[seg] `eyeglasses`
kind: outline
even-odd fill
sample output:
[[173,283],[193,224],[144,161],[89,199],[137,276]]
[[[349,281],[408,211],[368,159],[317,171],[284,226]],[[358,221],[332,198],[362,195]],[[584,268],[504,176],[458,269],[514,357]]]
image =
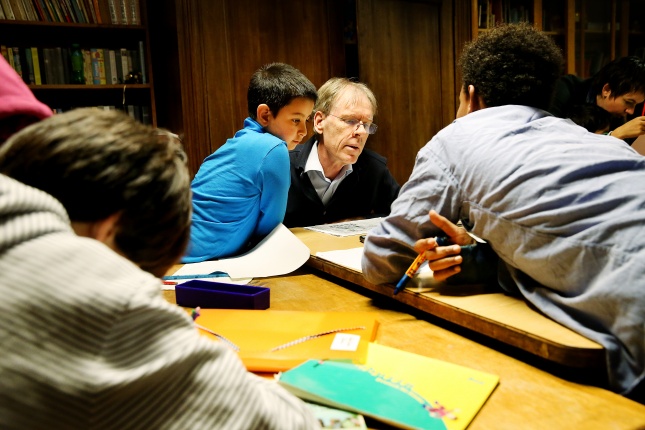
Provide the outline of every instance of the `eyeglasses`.
[[364,125],[363,126],[365,130],[368,134],[374,134],[377,130],[377,125],[373,123],[366,123],[356,119],[347,119],[331,114],[327,115],[335,117],[342,121],[355,130],[357,130],[360,125]]

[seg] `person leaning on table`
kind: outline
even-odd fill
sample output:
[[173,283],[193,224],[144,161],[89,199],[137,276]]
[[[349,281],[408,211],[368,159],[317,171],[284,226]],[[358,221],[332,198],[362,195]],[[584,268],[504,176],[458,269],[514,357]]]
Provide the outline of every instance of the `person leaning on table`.
[[[411,176],[392,205],[391,214],[366,237],[361,269],[367,281],[378,284],[398,281],[419,252],[425,255],[438,281],[474,270],[462,261],[461,246],[473,242],[469,235],[455,224],[458,220],[489,245],[475,245],[479,249],[492,248],[495,254],[488,264],[500,263],[493,279],[509,293],[520,294],[546,316],[600,344],[605,348],[609,389],[645,402],[645,237],[642,230],[645,223],[645,158],[616,138],[592,133],[566,119],[557,118],[546,112],[562,62],[561,53],[550,37],[527,25],[507,25],[490,30],[466,46],[460,59],[463,81],[457,119],[434,136],[419,152]],[[448,235],[455,245],[438,246],[434,237]]]

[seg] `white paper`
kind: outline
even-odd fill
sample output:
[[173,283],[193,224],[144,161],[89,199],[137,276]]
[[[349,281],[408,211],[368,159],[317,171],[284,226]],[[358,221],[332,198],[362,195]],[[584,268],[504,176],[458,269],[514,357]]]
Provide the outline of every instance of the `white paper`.
[[370,219],[358,220],[312,226],[304,227],[307,229],[340,237],[356,235],[362,234],[366,234],[375,227],[380,224],[382,218],[372,218]]
[[363,247],[357,247],[359,248],[354,248],[339,250],[321,252],[317,252],[316,256],[323,259],[359,272],[362,272],[361,261],[363,253]]
[[[276,276],[289,273],[299,268],[309,259],[310,249],[287,228],[283,224],[279,224],[274,230],[249,252],[232,258],[186,264],[172,275],[188,275],[209,274],[217,271],[227,273],[232,280],[248,278]],[[209,278],[216,282],[226,282],[224,278]]]
[[330,350],[351,351],[356,351],[359,345],[360,335],[344,333],[337,333],[334,338],[331,345]]
[[[230,284],[245,285],[249,283],[254,278],[248,278],[232,279],[226,276],[221,277],[207,278],[202,278],[198,279],[194,278],[181,279],[177,280],[172,280],[172,282],[176,282],[177,285],[186,282],[194,280],[198,280],[202,281],[223,283]],[[162,284],[162,290],[175,290],[175,285],[170,285]]]

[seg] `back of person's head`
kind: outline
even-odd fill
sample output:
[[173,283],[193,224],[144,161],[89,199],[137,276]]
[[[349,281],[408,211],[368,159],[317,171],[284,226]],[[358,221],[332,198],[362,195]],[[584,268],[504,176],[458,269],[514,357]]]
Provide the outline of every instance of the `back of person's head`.
[[[339,77],[334,77],[325,82],[318,90],[318,99],[313,108],[314,113],[319,111],[328,116],[335,106],[336,101],[345,90],[349,90],[364,94],[369,101],[372,107],[373,115],[376,115],[378,106],[376,98],[371,89],[366,84],[351,79]],[[316,133],[315,128],[313,133]]]
[[563,60],[561,51],[551,38],[527,23],[501,25],[479,35],[476,39],[465,46],[460,61],[463,83],[467,93],[468,85],[473,85],[478,96],[482,98],[486,106],[490,107],[508,105],[522,105],[545,109],[549,107],[557,79],[561,74]]
[[317,92],[315,86],[297,69],[287,64],[281,63],[273,63],[262,66],[252,76],[248,89],[247,95],[248,113],[252,119],[256,119],[258,106],[265,103],[269,108],[273,116],[277,116],[280,109],[287,105],[295,98],[306,98],[316,102],[317,98]]
[[584,104],[582,105],[576,105],[571,108],[567,115],[574,123],[583,127],[593,133],[602,133],[607,132],[610,128],[612,116],[609,112],[595,104]]
[[71,221],[86,222],[101,221],[114,214],[119,214],[114,241],[122,254],[145,270],[157,276],[162,276],[182,255],[188,242],[191,216],[190,176],[186,164],[186,156],[179,141],[167,133],[139,123],[120,111],[106,111],[93,108],[83,108],[56,115],[26,128],[12,136],[0,149],[0,172],[48,193],[60,201],[67,211]]
[[594,93],[600,94],[605,84],[608,84],[611,91],[611,97],[615,98],[624,94],[638,92],[645,94],[645,62],[638,57],[634,56],[620,58],[612,61],[601,68],[594,76],[592,80],[591,88]]

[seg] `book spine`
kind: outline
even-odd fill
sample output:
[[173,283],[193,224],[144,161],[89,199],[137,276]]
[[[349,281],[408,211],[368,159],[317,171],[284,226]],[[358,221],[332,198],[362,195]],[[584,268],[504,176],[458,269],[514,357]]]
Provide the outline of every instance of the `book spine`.
[[31,48],[24,48],[23,53],[25,60],[26,67],[26,71],[24,74],[27,79],[25,79],[26,83],[31,84],[35,84],[35,78],[33,60],[32,55]]
[[143,41],[139,41],[139,47],[138,52],[139,56],[140,70],[142,79],[142,83],[144,84],[148,83],[148,79],[146,71],[146,67],[145,54],[144,45]]
[[20,52],[18,47],[12,47],[14,66],[15,71],[17,72],[20,77],[24,79],[23,74],[22,66],[20,56]]
[[108,49],[104,49],[104,58],[105,78],[106,84],[112,84],[112,66],[110,54]]
[[98,0],[92,0],[95,13],[96,17],[96,21],[99,25],[107,22],[104,22],[104,18],[101,12],[99,2]]
[[9,0],[1,0],[2,7],[4,11],[7,20],[15,20],[16,18],[14,13],[9,2]]
[[65,67],[62,48],[57,46],[53,51],[53,57],[54,73],[56,81],[55,84],[66,84],[65,75]]
[[26,5],[26,8],[28,12],[29,20],[32,21],[37,21],[39,20],[38,15],[35,8],[33,0],[24,0]]
[[73,12],[69,6],[69,5],[66,0],[61,0],[60,3],[60,8],[64,18],[65,22],[76,22]]
[[44,9],[45,7],[48,13],[49,19],[52,22],[57,22],[59,21],[50,2],[48,1],[40,0],[43,5]]
[[15,72],[15,65],[14,60],[13,49],[10,47],[8,47],[7,50],[7,59],[10,65]]
[[70,84],[72,82],[71,75],[71,58],[70,49],[66,47],[60,48],[62,61],[63,79],[62,83],[66,84]]
[[52,58],[52,48],[43,48],[43,63],[45,71],[45,76],[46,84],[50,85],[55,84],[53,69]]
[[55,19],[56,22],[66,22],[65,16],[64,16],[62,11],[61,11],[59,3],[54,1],[50,1],[48,2],[47,2],[52,11],[52,15]]
[[34,0],[34,4],[39,18],[38,20],[44,22],[48,21],[47,17],[41,6],[40,1],[36,0]]
[[87,23],[81,7],[82,0],[70,0],[71,5],[77,18],[77,22],[80,23]]
[[10,0],[9,2],[12,10],[14,14],[15,20],[25,20],[21,6],[19,0]]
[[34,72],[34,76],[35,84],[38,85],[42,85],[42,81],[39,56],[38,48],[37,47],[33,47],[31,48],[33,66]]
[[0,52],[4,59],[9,63],[8,51],[6,45],[0,45]]
[[103,49],[91,49],[92,57],[92,67],[93,85],[102,85],[106,84],[104,53]]
[[93,78],[92,57],[90,49],[82,49],[84,64],[84,73],[85,85],[89,85],[93,84]]
[[130,71],[128,63],[128,59],[129,55],[128,50],[124,48],[123,47],[120,51],[121,63],[122,83],[126,83],[125,82]]
[[111,81],[107,83],[110,84],[117,84],[119,83],[118,79],[116,53],[114,50],[109,50],[110,66],[110,71]]
[[88,16],[91,20],[92,23],[98,23],[96,11],[94,7],[94,3],[93,0],[86,0],[85,4],[87,12],[88,12]]
[[120,18],[118,13],[118,9],[116,3],[119,0],[108,0],[108,4],[110,13],[111,24],[120,24]]
[[120,24],[127,25],[129,24],[128,19],[128,9],[127,0],[118,0],[120,11],[120,15],[121,21],[120,19]]
[[117,79],[117,83],[124,83],[123,77],[121,51],[116,49],[115,53],[116,63],[116,69],[117,67],[116,73]]
[[141,25],[139,0],[128,0],[130,5],[130,23],[133,25]]

